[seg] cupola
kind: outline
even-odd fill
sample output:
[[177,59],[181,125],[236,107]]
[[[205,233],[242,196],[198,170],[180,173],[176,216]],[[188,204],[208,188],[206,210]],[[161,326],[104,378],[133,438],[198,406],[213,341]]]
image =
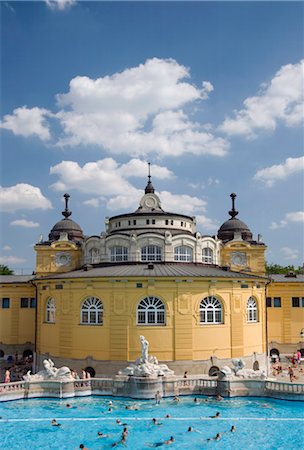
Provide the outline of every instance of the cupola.
[[84,237],[83,232],[80,226],[70,218],[72,212],[68,208],[68,202],[70,195],[66,193],[63,197],[65,198],[65,210],[61,212],[64,218],[55,224],[51,231],[49,235],[49,241],[53,242],[57,240],[65,234],[69,240],[74,241],[83,241]]
[[252,241],[253,237],[251,232],[247,225],[236,217],[239,213],[235,208],[235,202],[236,194],[232,193],[230,196],[232,200],[232,208],[229,212],[229,214],[232,217],[222,224],[222,225],[219,229],[217,234],[218,238],[225,242],[235,239],[239,237],[241,239],[245,241]]

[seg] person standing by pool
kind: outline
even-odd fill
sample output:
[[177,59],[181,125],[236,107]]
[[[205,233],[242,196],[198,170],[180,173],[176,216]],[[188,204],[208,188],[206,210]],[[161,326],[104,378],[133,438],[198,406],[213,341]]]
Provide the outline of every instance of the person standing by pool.
[[157,391],[155,395],[155,400],[156,404],[160,404],[161,399],[162,397],[160,393],[160,391]]
[[10,371],[7,369],[5,372],[4,384],[5,383],[10,383],[11,379],[10,381]]

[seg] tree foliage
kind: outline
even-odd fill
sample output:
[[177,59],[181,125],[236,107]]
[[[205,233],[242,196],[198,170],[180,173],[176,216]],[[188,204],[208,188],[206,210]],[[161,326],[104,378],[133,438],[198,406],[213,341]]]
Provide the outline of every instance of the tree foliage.
[[14,273],[14,271],[8,267],[4,265],[1,265],[0,263],[0,275],[13,275]]
[[292,265],[284,266],[282,266],[278,264],[270,263],[266,263],[266,273],[269,274],[286,274],[290,272],[294,272],[296,274],[303,273],[303,267],[300,266],[298,267],[297,268]]

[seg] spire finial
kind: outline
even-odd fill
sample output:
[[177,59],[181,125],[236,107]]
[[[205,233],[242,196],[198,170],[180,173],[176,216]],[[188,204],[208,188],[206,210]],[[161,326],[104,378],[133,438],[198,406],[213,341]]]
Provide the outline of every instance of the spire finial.
[[238,211],[235,210],[235,199],[237,195],[235,193],[231,193],[230,198],[231,196],[232,202],[232,208],[229,212],[229,215],[233,218],[237,216],[238,215]]
[[65,218],[69,218],[67,217],[71,216],[72,212],[68,209],[68,201],[70,197],[70,195],[66,193],[66,194],[63,195],[64,199],[65,197],[65,209],[63,212],[62,210],[62,214]]
[[147,185],[145,189],[145,194],[150,193],[154,193],[154,189],[152,184],[151,181],[151,173],[150,175],[151,164],[152,163],[148,162],[148,181]]

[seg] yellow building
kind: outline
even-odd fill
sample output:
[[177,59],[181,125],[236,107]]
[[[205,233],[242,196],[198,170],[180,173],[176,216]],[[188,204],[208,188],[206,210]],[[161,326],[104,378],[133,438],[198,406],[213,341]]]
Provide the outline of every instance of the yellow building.
[[[144,335],[150,343],[150,353],[166,364],[177,373],[212,373],[216,368],[227,364],[231,358],[243,358],[250,369],[257,360],[261,366],[265,366],[266,338],[266,314],[265,291],[268,280],[265,276],[265,244],[254,239],[247,225],[236,217],[238,213],[234,208],[235,194],[231,194],[232,202],[231,216],[220,228],[216,236],[203,235],[197,231],[194,217],[164,211],[149,177],[148,183],[138,208],[135,212],[112,217],[106,221],[106,230],[99,235],[85,237],[80,226],[70,218],[71,214],[68,208],[69,195],[65,194],[66,204],[62,219],[54,225],[47,240],[36,243],[36,273],[17,288],[17,277],[0,277],[2,302],[0,313],[0,324],[5,323],[5,327],[0,329],[0,349],[6,354],[22,350],[28,340],[37,358],[37,367],[45,357],[51,357],[57,366],[66,365],[75,369],[90,367],[93,374],[114,374],[139,356],[139,336]],[[20,297],[37,298],[37,309],[22,310]]]
[[271,281],[267,288],[267,296],[266,300],[268,323],[268,339],[270,351],[277,351],[284,354],[291,354],[298,349],[304,349],[304,274],[299,274],[290,273],[285,275],[270,275]]

